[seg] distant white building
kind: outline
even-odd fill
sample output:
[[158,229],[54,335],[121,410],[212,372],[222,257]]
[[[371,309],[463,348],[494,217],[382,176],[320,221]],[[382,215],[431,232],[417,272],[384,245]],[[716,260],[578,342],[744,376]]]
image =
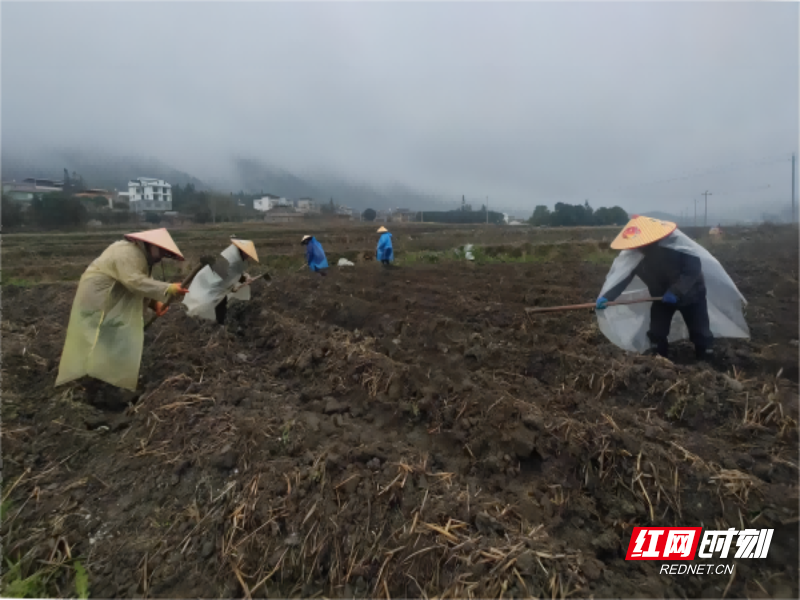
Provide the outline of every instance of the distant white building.
[[296,201],[296,207],[298,211],[305,213],[313,213],[320,212],[320,208],[314,200],[310,198],[301,198]]
[[293,204],[286,199],[272,194],[268,194],[260,199],[256,199],[253,203],[254,209],[265,212],[277,207],[288,207]]
[[128,188],[130,211],[139,213],[147,211],[172,211],[172,196],[171,185],[167,181],[151,178],[140,177],[129,181]]
[[353,216],[353,209],[349,207],[343,206],[338,206],[337,209],[337,214],[341,216],[344,216],[352,218]]

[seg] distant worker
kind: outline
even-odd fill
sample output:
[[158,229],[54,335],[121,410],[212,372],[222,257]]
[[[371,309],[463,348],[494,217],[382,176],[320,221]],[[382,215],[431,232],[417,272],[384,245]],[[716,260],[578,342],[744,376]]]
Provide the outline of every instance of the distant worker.
[[205,266],[196,276],[189,287],[189,293],[184,300],[188,316],[195,316],[208,320],[216,320],[219,325],[224,325],[227,313],[228,300],[235,299],[246,301],[250,299],[250,285],[254,280],[245,270],[249,261],[259,262],[254,242],[231,237],[231,245],[221,253],[223,260],[218,260],[212,265]]
[[[634,216],[611,244],[611,249],[623,250],[613,263],[596,304],[600,328],[613,343],[627,350],[654,352],[664,357],[668,356],[670,338],[676,340],[688,337],[694,345],[697,359],[711,358],[714,337],[747,338],[749,333],[743,314],[746,301],[718,261],[707,251],[678,230],[676,224],[646,217]],[[663,300],[651,303],[648,312],[647,303],[606,307],[624,293],[631,299],[654,297]],[[680,312],[687,330],[670,332],[675,311]]]
[[381,234],[378,242],[376,254],[377,258],[383,265],[388,267],[393,260],[392,234],[384,227],[382,226],[376,231]]
[[309,267],[312,272],[317,272],[322,276],[326,276],[326,270],[329,266],[322,246],[313,236],[305,235],[302,239],[301,244],[306,246],[306,260]]
[[172,298],[180,298],[189,292],[178,283],[169,283],[158,281],[150,277],[153,265],[166,258],[184,261],[183,256],[165,228],[124,235],[124,240],[115,242],[90,264],[81,277],[73,304],[56,382],[56,386],[87,376],[130,391],[136,391],[143,348],[144,332],[143,311],[145,298],[150,299],[148,306],[160,317],[169,309],[162,301]]

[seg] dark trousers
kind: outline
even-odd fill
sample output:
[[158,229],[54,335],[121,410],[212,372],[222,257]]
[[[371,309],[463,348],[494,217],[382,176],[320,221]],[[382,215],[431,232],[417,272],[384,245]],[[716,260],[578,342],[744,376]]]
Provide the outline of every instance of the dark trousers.
[[217,321],[219,325],[224,325],[226,317],[227,311],[227,295],[215,308],[215,312]]
[[713,342],[713,336],[711,332],[706,298],[704,297],[695,303],[683,306],[678,306],[661,302],[654,302],[651,307],[651,319],[648,337],[660,355],[666,357],[668,353],[668,337],[673,316],[676,311],[680,311],[689,331],[691,341],[695,347],[698,358],[705,356],[707,350],[711,349]]
[[385,259],[381,260],[381,262],[385,267],[389,267],[390,266],[390,262],[388,259]]

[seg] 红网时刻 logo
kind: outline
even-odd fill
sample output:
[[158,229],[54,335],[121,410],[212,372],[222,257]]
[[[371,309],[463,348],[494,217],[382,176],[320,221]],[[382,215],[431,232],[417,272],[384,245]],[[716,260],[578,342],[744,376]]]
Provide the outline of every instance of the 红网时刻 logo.
[[706,530],[701,537],[702,527],[634,527],[625,560],[693,561],[696,556],[703,559],[719,558],[728,559],[733,545],[736,554],[730,558],[744,559],[766,558],[774,530],[770,529],[751,529],[737,530],[733,528],[726,530]]

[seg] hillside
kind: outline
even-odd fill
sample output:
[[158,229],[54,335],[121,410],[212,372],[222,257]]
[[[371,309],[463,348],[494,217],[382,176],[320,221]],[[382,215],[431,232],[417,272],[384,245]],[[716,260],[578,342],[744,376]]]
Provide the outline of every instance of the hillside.
[[59,180],[63,178],[63,170],[67,168],[70,174],[74,171],[81,175],[89,186],[107,189],[126,190],[129,179],[142,176],[163,179],[172,184],[185,185],[191,183],[198,189],[205,189],[209,187],[197,177],[176,169],[157,159],[149,157],[100,155],[77,151],[55,151],[44,156],[30,157],[23,157],[2,153],[2,180],[19,180],[31,177],[55,179]]

